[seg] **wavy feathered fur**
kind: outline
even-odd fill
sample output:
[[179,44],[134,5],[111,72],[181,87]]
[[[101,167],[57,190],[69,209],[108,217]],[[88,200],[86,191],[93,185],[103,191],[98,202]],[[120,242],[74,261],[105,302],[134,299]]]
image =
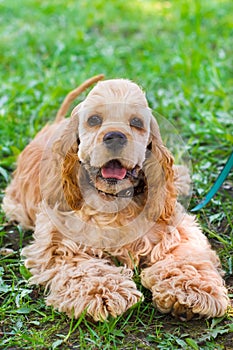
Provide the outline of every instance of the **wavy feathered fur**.
[[[47,304],[78,318],[84,310],[95,320],[105,320],[109,315],[116,316],[121,314],[143,297],[132,279],[134,266],[140,266],[142,284],[151,290],[154,304],[162,312],[189,319],[195,314],[208,317],[222,316],[225,312],[229,302],[218,257],[210,246],[193,217],[185,213],[181,205],[177,203],[177,192],[186,191],[187,185],[182,186],[179,176],[179,168],[174,167],[173,158],[162,142],[158,126],[149,109],[145,96],[139,87],[130,81],[119,79],[98,83],[83,102],[74,109],[70,119],[62,119],[75,96],[91,83],[103,78],[100,76],[89,81],[69,95],[59,112],[55,124],[45,126],[19,157],[12,181],[7,188],[3,203],[3,207],[9,219],[20,222],[22,227],[34,229],[34,242],[22,250],[26,259],[25,263],[32,273],[31,283],[44,285],[48,292]],[[145,183],[134,198],[118,198],[114,192],[126,191],[130,183],[127,177],[114,185],[101,178],[98,172],[112,158],[116,157],[128,171],[134,171]],[[113,156],[103,143],[103,136],[116,130],[127,136],[128,144]],[[101,125],[90,127],[88,117],[98,114],[102,119]],[[135,115],[143,121],[143,129],[136,129],[129,124]],[[139,182],[135,176],[131,181],[136,188]],[[116,259],[123,266],[115,266]],[[182,168],[182,179],[186,177]]]

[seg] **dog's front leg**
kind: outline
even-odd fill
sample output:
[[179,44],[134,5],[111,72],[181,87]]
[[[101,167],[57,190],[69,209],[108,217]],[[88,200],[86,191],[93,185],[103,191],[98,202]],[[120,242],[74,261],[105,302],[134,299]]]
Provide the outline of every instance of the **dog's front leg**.
[[96,321],[105,319],[110,315],[114,317],[122,314],[129,308],[140,300],[141,295],[132,279],[133,271],[127,268],[115,266],[109,258],[102,258],[100,252],[99,257],[94,256],[90,251],[82,249],[75,243],[69,239],[64,239],[60,233],[54,229],[49,221],[45,221],[42,212],[38,217],[34,236],[35,240],[31,245],[23,249],[22,254],[26,258],[25,264],[32,274],[30,281],[33,284],[43,284],[48,292],[47,300],[47,305],[51,305],[60,311],[65,312],[70,316],[79,317],[84,310]]
[[96,321],[105,319],[110,315],[114,317],[122,314],[130,307],[136,303],[140,299],[141,294],[136,288],[135,283],[131,280],[132,274],[131,270],[111,265],[106,260],[93,258],[84,260],[76,264],[67,264],[63,265],[49,283],[50,294],[47,298],[47,304],[52,305],[60,311],[66,312],[70,316],[74,315],[75,318],[79,317],[85,309],[88,316],[89,315]]

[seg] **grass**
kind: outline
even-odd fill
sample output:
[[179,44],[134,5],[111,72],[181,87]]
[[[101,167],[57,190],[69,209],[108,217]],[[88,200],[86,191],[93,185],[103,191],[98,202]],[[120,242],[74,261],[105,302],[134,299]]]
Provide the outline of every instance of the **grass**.
[[[0,85],[0,186],[3,191],[10,178],[18,154],[46,122],[52,120],[65,94],[85,79],[95,74],[104,73],[107,78],[122,77],[132,79],[145,89],[151,107],[172,122],[184,141],[192,162],[193,169],[194,191],[190,209],[198,202],[210,188],[231,152],[233,143],[232,94],[233,79],[232,70],[232,19],[233,3],[229,0],[160,1],[150,0],[120,1],[88,0],[47,1],[29,0],[0,0],[1,58]],[[0,257],[0,348],[7,349],[192,349],[233,349],[232,331],[232,314],[219,319],[201,320],[185,323],[159,313],[151,306],[150,293],[143,289],[146,299],[118,319],[111,319],[107,322],[94,324],[83,315],[79,320],[72,320],[44,305],[43,292],[40,288],[29,286],[27,282],[28,274],[20,259],[20,249],[31,240],[31,232],[23,232],[19,226],[8,226],[3,213],[1,213],[0,245],[6,249]],[[231,295],[233,294],[233,267],[232,178],[229,176],[223,187],[207,207],[197,214],[204,231],[219,254],[226,273],[225,279]]]

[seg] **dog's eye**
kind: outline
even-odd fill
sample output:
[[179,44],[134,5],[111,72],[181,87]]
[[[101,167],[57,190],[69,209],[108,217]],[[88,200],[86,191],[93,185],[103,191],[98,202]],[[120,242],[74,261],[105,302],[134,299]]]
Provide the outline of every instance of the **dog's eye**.
[[137,117],[133,117],[135,118],[132,118],[130,122],[130,126],[135,127],[141,129],[142,129],[144,125],[143,126],[143,121],[139,118]]
[[89,125],[90,126],[97,126],[102,124],[102,118],[98,115],[92,115],[94,116],[90,116],[87,121],[87,122]]

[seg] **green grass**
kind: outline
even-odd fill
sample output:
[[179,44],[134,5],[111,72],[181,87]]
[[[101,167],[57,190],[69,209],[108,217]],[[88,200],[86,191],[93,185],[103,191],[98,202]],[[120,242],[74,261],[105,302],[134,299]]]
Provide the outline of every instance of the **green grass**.
[[[0,0],[0,54],[1,58],[0,79],[0,188],[4,189],[14,168],[17,155],[47,121],[53,120],[60,103],[68,91],[90,76],[103,72],[109,78],[122,77],[132,79],[146,90],[150,106],[173,123],[187,146],[193,167],[194,193],[190,208],[201,199],[213,183],[232,150],[233,138],[232,88],[233,84],[232,63],[232,19],[233,3],[229,0],[164,1],[146,0],[125,1],[83,0],[78,1]],[[8,226],[1,212],[0,246],[11,249],[10,255],[0,255],[0,348],[7,349],[185,349],[233,349],[232,331],[232,319],[229,315],[220,319],[200,320],[184,323],[158,313],[151,304],[150,293],[143,289],[146,299],[118,319],[111,319],[107,322],[94,324],[83,315],[79,320],[72,320],[44,305],[43,290],[27,285],[28,274],[20,259],[20,249],[31,240],[31,232],[24,232],[17,226]],[[225,277],[229,292],[233,294],[233,268],[232,177],[229,176],[223,187],[207,207],[197,214],[204,231],[219,254],[226,273]]]

